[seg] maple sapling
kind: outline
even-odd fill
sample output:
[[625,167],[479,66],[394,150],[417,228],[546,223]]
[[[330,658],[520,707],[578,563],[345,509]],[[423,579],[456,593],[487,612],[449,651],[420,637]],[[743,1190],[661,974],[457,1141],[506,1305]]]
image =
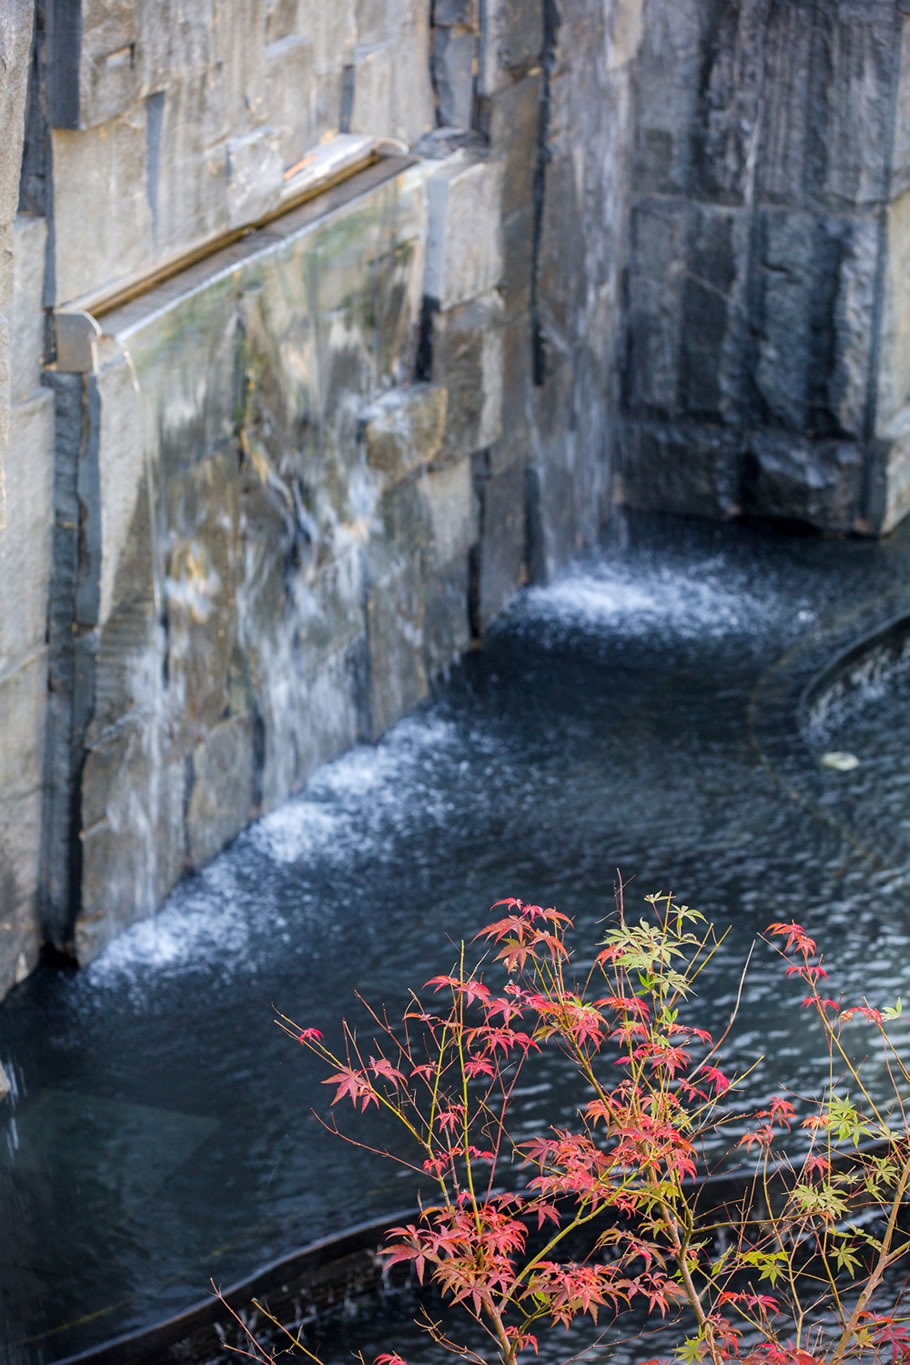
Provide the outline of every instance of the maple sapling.
[[[279,1026],[328,1066],[334,1106],[383,1110],[402,1133],[401,1151],[390,1157],[426,1179],[427,1192],[420,1216],[392,1230],[382,1255],[387,1264],[406,1263],[472,1317],[488,1337],[488,1355],[451,1341],[428,1319],[429,1333],[469,1360],[511,1365],[563,1328],[589,1318],[592,1340],[655,1316],[675,1325],[674,1360],[811,1365],[910,1359],[910,1334],[897,1297],[884,1296],[888,1273],[909,1249],[898,1220],[910,1176],[910,1150],[899,1092],[910,1076],[886,1028],[901,1008],[847,1007],[832,998],[814,940],[796,923],[773,923],[765,937],[801,989],[825,1039],[829,1064],[823,1100],[800,1121],[806,1138],[802,1157],[777,1155],[779,1140],[799,1121],[793,1101],[776,1095],[752,1111],[740,1098],[748,1075],[729,1075],[721,1066],[722,1039],[683,1020],[697,978],[722,941],[700,913],[664,895],[648,896],[648,913],[635,923],[626,917],[620,892],[615,920],[588,967],[575,966],[568,915],[510,898],[492,907],[500,916],[477,932],[478,961],[462,943],[456,964],[413,993],[399,1023],[367,1006],[373,1034],[367,1046],[344,1020],[340,1050],[332,1050],[320,1031],[279,1016]],[[513,1137],[516,1088],[548,1047],[557,1049],[586,1092],[574,1125],[526,1138]],[[699,1196],[709,1173],[704,1141],[721,1133],[732,1112],[749,1120],[737,1157],[752,1164],[735,1211]],[[871,1025],[897,1089],[891,1111],[872,1099],[843,1037],[850,1019]],[[265,1363],[274,1357],[250,1337],[244,1352]],[[386,1352],[375,1365],[403,1365],[400,1356]],[[301,1336],[286,1335],[313,1359]]]

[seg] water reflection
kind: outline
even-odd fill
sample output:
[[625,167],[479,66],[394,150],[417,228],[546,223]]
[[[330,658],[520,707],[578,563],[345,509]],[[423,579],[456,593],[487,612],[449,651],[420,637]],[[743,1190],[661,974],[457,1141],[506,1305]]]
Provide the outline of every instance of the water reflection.
[[[832,993],[910,994],[908,868],[887,855],[887,831],[906,821],[903,745],[892,715],[872,706],[823,744],[862,756],[855,773],[828,773],[823,781],[866,783],[856,811],[874,822],[887,856],[867,858],[833,815],[840,788],[822,804],[792,798],[796,773],[820,771],[812,750],[793,728],[773,753],[758,718],[750,729],[750,700],[786,655],[811,638],[823,655],[829,622],[907,581],[907,536],[885,547],[801,541],[703,527],[670,544],[665,527],[646,525],[627,547],[526,595],[486,644],[454,673],[436,700],[373,749],[358,749],[322,771],[304,794],[253,827],[207,870],[181,885],[158,916],[130,930],[82,975],[41,972],[0,1010],[0,1057],[19,1089],[7,1106],[0,1186],[0,1341],[11,1361],[47,1361],[164,1316],[203,1296],[210,1274],[226,1282],[318,1236],[414,1202],[413,1184],[368,1156],[327,1140],[309,1108],[326,1106],[316,1067],[273,1028],[271,1004],[332,1034],[357,988],[393,1011],[408,985],[450,965],[453,938],[473,933],[491,902],[506,894],[553,903],[576,918],[585,944],[597,940],[617,866],[634,879],[628,898],[667,888],[732,929],[699,1005],[705,1027],[723,1030],[752,938],[773,919],[798,918],[830,946]],[[725,1070],[764,1056],[749,1084],[758,1099],[786,1087],[810,1096],[821,1082],[822,1049],[768,951],[755,956],[745,1012],[731,1035]],[[522,1098],[522,1132],[570,1118],[573,1102],[549,1056]]]

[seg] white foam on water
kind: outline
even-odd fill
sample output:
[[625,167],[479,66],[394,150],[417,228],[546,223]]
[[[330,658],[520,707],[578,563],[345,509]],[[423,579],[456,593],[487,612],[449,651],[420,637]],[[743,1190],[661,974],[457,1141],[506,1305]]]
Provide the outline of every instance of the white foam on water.
[[274,860],[285,865],[296,862],[310,854],[317,854],[340,836],[341,817],[339,813],[315,801],[300,798],[287,802],[256,825],[251,836],[260,847],[265,847]]
[[[400,827],[419,804],[424,811],[432,775],[420,775],[421,764],[457,742],[456,726],[437,717],[402,720],[376,747],[360,746],[320,769],[301,795],[291,799],[252,826],[241,838],[257,853],[278,865],[303,864],[318,859],[323,866],[341,864],[372,842],[378,845],[390,827]],[[143,990],[156,974],[179,971],[198,962],[220,961],[226,974],[242,969],[247,975],[254,965],[256,944],[266,940],[290,941],[291,928],[271,897],[267,883],[259,886],[253,902],[235,875],[238,847],[210,862],[199,875],[180,884],[157,913],[125,929],[77,979],[77,989],[113,988],[126,981]]]
[[230,860],[221,855],[197,877],[178,886],[159,911],[124,930],[75,980],[77,987],[105,988],[118,986],[125,979],[139,985],[146,983],[157,973],[164,973],[192,962],[219,956],[227,962],[242,960],[249,947],[252,927],[246,908],[242,905]]
[[[530,620],[568,626],[610,630],[628,636],[652,635],[659,630],[669,638],[692,639],[754,633],[770,620],[779,618],[784,603],[771,585],[756,586],[745,572],[716,555],[694,563],[688,558],[683,564],[645,559],[608,561],[569,568],[546,587],[530,589],[525,595],[521,610]],[[785,608],[801,629],[816,621],[817,613],[808,604],[788,602]]]
[[360,745],[320,769],[300,797],[292,799],[257,823],[249,833],[255,845],[279,863],[296,863],[316,854],[331,861],[344,861],[352,847],[362,848],[372,837],[378,838],[380,829],[403,824],[418,803],[424,808],[428,781],[420,772],[423,762],[457,742],[455,726],[439,718],[422,716],[403,719],[376,747]]

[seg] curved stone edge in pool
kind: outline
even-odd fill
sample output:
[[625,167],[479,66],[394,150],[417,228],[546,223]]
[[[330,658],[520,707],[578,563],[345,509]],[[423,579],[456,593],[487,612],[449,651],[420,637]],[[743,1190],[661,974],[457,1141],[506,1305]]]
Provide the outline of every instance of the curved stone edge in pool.
[[[283,1305],[303,1295],[315,1306],[331,1303],[350,1293],[363,1292],[382,1281],[382,1270],[376,1256],[388,1231],[403,1221],[415,1221],[420,1212],[412,1208],[353,1226],[339,1235],[327,1236],[258,1268],[252,1275],[221,1290],[221,1295],[229,1307],[239,1312],[249,1306],[254,1298],[270,1297],[270,1311],[280,1311]],[[99,1346],[57,1359],[53,1365],[136,1365],[140,1362],[197,1359],[192,1346],[211,1351],[211,1333],[233,1320],[214,1293],[154,1326],[118,1336]],[[182,1346],[179,1356],[170,1356],[171,1347]],[[202,1333],[206,1333],[206,1343],[198,1340]]]
[[[285,1310],[295,1311],[304,1299],[310,1309],[328,1307],[382,1286],[387,1275],[377,1258],[386,1234],[398,1224],[417,1221],[421,1211],[412,1208],[356,1225],[339,1235],[323,1238],[259,1268],[250,1276],[221,1291],[228,1308],[240,1313],[256,1299],[268,1298],[268,1310],[280,1319]],[[119,1336],[97,1347],[55,1360],[52,1365],[157,1365],[212,1361],[212,1336],[234,1320],[213,1294],[176,1315],[149,1328]],[[726,1211],[733,1208],[740,1217],[743,1200],[754,1187],[754,1168],[750,1166],[715,1173],[694,1184],[700,1205],[711,1211],[718,1229],[723,1225]],[[772,1196],[795,1173],[787,1158],[768,1166],[766,1188]],[[887,1143],[877,1140],[833,1156],[833,1168],[850,1162],[858,1154],[885,1154]],[[752,1213],[765,1218],[773,1214],[760,1191]],[[590,1242],[587,1249],[567,1247],[584,1255],[590,1253]]]
[[821,767],[811,747],[812,720],[835,690],[861,684],[877,652],[896,657],[910,648],[910,590],[903,584],[819,625],[791,646],[759,679],[750,698],[746,727],[759,760],[790,799],[824,824],[871,865],[885,870],[906,863],[910,851],[892,843],[886,850],[863,835],[856,822],[848,790]]

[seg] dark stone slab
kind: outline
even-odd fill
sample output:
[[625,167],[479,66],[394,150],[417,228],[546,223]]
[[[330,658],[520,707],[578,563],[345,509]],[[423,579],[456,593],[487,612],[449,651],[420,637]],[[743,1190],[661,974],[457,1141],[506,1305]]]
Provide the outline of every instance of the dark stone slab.
[[470,128],[472,122],[474,69],[476,39],[473,31],[439,26],[433,30],[431,71],[438,104],[438,119],[443,126],[456,129]]
[[691,208],[685,201],[648,198],[634,205],[631,222],[628,331],[628,401],[633,411],[642,411],[652,415],[674,415],[679,407],[680,354],[682,343],[682,300],[686,282],[685,272]]
[[743,483],[743,510],[753,515],[803,523],[825,531],[840,532],[851,530],[863,511],[864,475],[864,450],[855,443],[843,441],[812,441],[779,431],[758,431],[748,433],[748,450]]
[[746,292],[749,272],[750,218],[739,210],[695,203],[692,210],[688,256],[682,295],[682,333],[680,367],[680,396],[683,409],[694,419],[713,421],[738,419],[742,401],[744,346],[746,334]]
[[881,200],[885,192],[896,61],[899,57],[901,20],[891,0],[838,0],[817,14],[808,129],[808,181],[811,192],[820,202],[836,211],[871,205]]
[[503,275],[498,291],[503,301],[506,317],[510,319],[530,307],[535,263],[535,212],[533,204],[529,203],[503,218],[502,225],[503,259]]
[[624,434],[618,472],[617,500],[633,507],[712,517],[726,517],[739,513],[742,455],[740,435],[721,426],[680,424],[671,427],[638,421],[629,423]]
[[541,75],[537,71],[490,96],[485,122],[494,154],[504,157],[505,165],[501,204],[504,217],[521,209],[531,203],[537,166],[537,151],[540,134],[541,102]]
[[479,539],[472,561],[471,601],[473,631],[480,636],[516,593],[525,576],[527,509],[527,470],[524,463],[518,463],[498,474],[477,479],[475,484],[479,506]]
[[704,6],[706,23],[701,36],[703,60],[694,125],[694,190],[699,196],[739,205],[750,195],[763,89],[764,65],[763,52],[769,0],[738,0],[734,5]]

